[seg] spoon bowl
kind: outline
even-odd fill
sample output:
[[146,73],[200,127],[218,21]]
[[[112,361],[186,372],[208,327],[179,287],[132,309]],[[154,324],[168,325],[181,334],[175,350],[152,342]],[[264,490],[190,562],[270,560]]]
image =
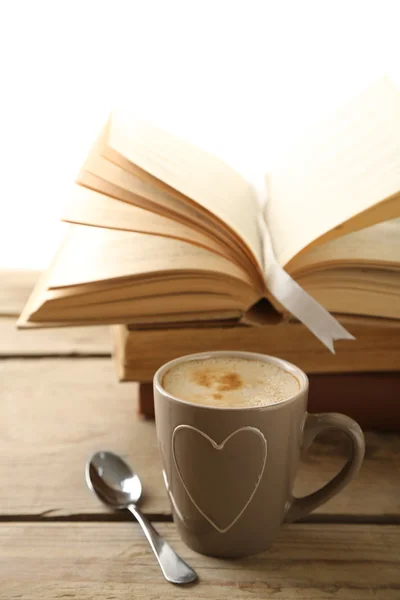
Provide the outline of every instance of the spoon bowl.
[[98,497],[103,503],[115,509],[122,509],[126,508],[131,504],[136,504],[140,499],[142,492],[142,487],[140,479],[138,475],[134,473],[127,463],[117,455],[110,452],[101,451],[94,454],[87,464],[86,471],[86,481],[88,486]]

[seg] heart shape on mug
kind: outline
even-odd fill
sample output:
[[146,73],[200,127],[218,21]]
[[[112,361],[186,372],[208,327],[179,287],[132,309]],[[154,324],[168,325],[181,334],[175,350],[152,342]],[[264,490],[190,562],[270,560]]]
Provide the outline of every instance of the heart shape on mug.
[[251,502],[258,488],[265,469],[267,454],[267,442],[264,435],[257,427],[245,426],[232,431],[220,444],[202,431],[190,425],[181,424],[174,429],[172,437],[172,453],[176,471],[189,498],[199,512],[219,533],[225,533],[238,521]]

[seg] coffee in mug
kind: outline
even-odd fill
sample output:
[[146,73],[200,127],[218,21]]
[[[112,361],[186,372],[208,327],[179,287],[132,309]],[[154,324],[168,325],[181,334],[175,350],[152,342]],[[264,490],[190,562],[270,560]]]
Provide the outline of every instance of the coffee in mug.
[[171,395],[187,402],[220,408],[251,407],[258,407],[274,404],[290,398],[300,390],[300,384],[295,376],[276,365],[268,362],[237,357],[223,357],[219,356],[185,362],[179,362],[165,373],[162,380],[162,386]]

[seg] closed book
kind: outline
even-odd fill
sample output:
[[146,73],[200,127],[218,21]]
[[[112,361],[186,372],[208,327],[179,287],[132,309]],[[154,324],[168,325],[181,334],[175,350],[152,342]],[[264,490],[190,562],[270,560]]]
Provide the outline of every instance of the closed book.
[[340,321],[357,339],[350,341],[340,341],[336,343],[336,354],[332,355],[301,323],[292,322],[254,327],[239,325],[214,326],[210,324],[200,325],[134,329],[123,325],[113,327],[114,355],[118,376],[121,381],[149,382],[158,368],[168,361],[183,355],[201,352],[224,350],[237,350],[262,353],[277,356],[295,364],[309,374],[325,373],[349,373],[373,371],[390,372],[400,371],[400,323],[396,320],[341,316]]

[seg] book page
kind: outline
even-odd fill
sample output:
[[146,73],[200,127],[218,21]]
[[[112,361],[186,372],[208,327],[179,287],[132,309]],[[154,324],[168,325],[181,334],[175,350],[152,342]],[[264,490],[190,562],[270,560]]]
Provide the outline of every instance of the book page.
[[391,270],[400,270],[400,219],[377,224],[371,227],[350,234],[315,247],[301,254],[291,262],[289,272],[297,277],[305,273],[323,270],[338,265],[345,267],[379,267]]
[[221,277],[235,278],[249,285],[249,289],[254,288],[253,282],[245,271],[228,260],[207,250],[185,242],[165,237],[79,225],[71,225],[67,236],[56,257],[47,281],[47,286],[51,289],[99,281],[134,278],[140,278],[179,273],[183,276],[185,271],[192,273],[211,272]]
[[[56,302],[58,308],[64,307],[95,305],[101,303],[113,303],[127,299],[140,298],[158,295],[165,296],[172,294],[187,294],[188,292],[202,296],[206,293],[219,294],[226,294],[232,291],[232,287],[226,280],[212,274],[208,276],[202,273],[190,276],[186,274],[182,277],[178,275],[174,276],[148,279],[140,281],[117,282],[113,284],[108,281],[106,286],[102,283],[93,283],[54,289],[46,291],[46,301],[47,307]],[[248,286],[238,280],[235,282],[234,297],[240,301],[248,304],[249,294]]]
[[[114,198],[181,222],[199,231],[213,236],[230,248],[230,254],[234,254],[239,263],[245,262],[251,270],[255,271],[253,255],[245,252],[238,242],[237,237],[225,225],[216,220],[202,207],[196,203],[189,204],[184,196],[173,190],[175,197],[168,194],[170,188],[164,184],[159,188],[154,186],[154,182],[162,183],[146,173],[147,181],[142,180],[136,171],[143,172],[120,155],[117,155],[122,167],[102,155],[106,148],[104,137],[109,128],[105,126],[93,145],[77,178],[77,183],[83,186]],[[122,166],[131,165],[131,170],[125,170]]]
[[46,321],[72,321],[76,319],[80,321],[90,321],[94,319],[102,319],[116,323],[128,320],[134,322],[136,317],[152,316],[166,314],[170,315],[174,314],[191,313],[210,311],[244,311],[247,307],[240,304],[238,299],[227,295],[207,293],[202,294],[187,293],[183,294],[169,294],[165,296],[154,295],[148,297],[123,299],[115,302],[97,303],[91,305],[71,306],[60,306],[54,301],[52,305],[44,304],[35,314],[35,319]]
[[162,235],[189,242],[210,250],[227,258],[233,258],[227,247],[220,243],[212,237],[200,232],[177,221],[116,199],[79,185],[74,185],[71,189],[68,202],[62,213],[61,219],[71,223],[158,235]]
[[157,179],[162,188],[163,183],[177,191],[207,210],[228,226],[245,244],[259,265],[262,261],[261,248],[257,219],[257,201],[251,184],[235,170],[217,158],[198,148],[147,122],[141,120],[126,111],[121,110],[113,112],[109,129],[108,146],[144,172]]
[[268,177],[269,197],[267,208],[267,219],[277,259],[282,266],[290,266],[290,262],[301,252],[308,247],[400,215],[400,91],[385,77],[340,111],[334,118],[310,132],[306,138],[287,154],[274,164]]
[[[174,217],[180,217],[188,222],[192,222],[207,227],[207,218],[202,213],[174,198],[133,174],[125,170],[101,155],[101,151],[105,143],[103,138],[108,128],[104,128],[93,145],[77,178],[77,183],[98,189],[101,193],[116,194],[122,200],[138,206]],[[91,178],[87,175],[94,176]]]

